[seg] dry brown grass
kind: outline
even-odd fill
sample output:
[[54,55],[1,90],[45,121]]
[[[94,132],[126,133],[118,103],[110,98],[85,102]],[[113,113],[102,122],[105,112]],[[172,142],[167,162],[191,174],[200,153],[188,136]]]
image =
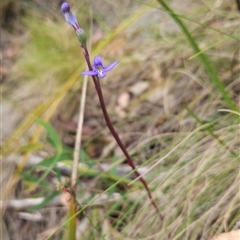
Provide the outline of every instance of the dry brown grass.
[[[83,205],[87,207],[87,216],[80,217],[78,234],[83,239],[116,239],[207,240],[218,234],[232,230],[240,217],[239,160],[240,139],[239,130],[239,116],[235,112],[217,111],[228,107],[220,93],[213,85],[197,57],[188,60],[194,54],[183,35],[168,15],[156,9],[144,7],[132,1],[114,1],[110,3],[94,4],[92,16],[94,20],[92,37],[94,54],[100,54],[106,62],[119,59],[121,64],[102,81],[104,95],[110,115],[120,135],[133,157],[136,164],[149,168],[156,166],[145,176],[164,217],[164,222],[160,222],[146,197],[139,189],[139,185],[116,184],[119,179],[114,169],[114,164],[122,165],[125,163],[121,153],[107,130],[93,85],[89,84],[86,102],[85,119],[83,129],[83,149],[90,157],[90,167],[97,162],[113,164],[106,176],[99,171],[93,176],[83,171],[80,186],[79,199],[91,193],[92,198],[81,200]],[[34,122],[33,114],[49,120],[57,131],[63,143],[69,146],[74,146],[75,123],[78,115],[79,96],[81,85],[79,72],[84,69],[84,63],[76,39],[53,5],[48,11],[37,13],[34,7],[27,10],[32,14],[25,26],[29,36],[21,35],[21,47],[26,46],[19,54],[19,60],[14,67],[14,75],[7,75],[3,92],[3,112],[4,128],[8,128],[4,151],[9,152],[4,157],[2,166],[4,189],[1,198],[23,198],[44,196],[55,190],[55,175],[51,173],[46,180],[50,185],[46,188],[37,187],[30,191],[32,183],[17,173],[17,181],[10,189],[11,179],[15,165],[21,165],[23,160],[33,155],[42,157],[51,156],[55,151],[45,140],[39,127]],[[239,15],[235,7],[221,1],[183,2],[180,6],[177,1],[173,1],[174,9],[183,15],[232,35],[239,26]],[[44,239],[66,220],[66,209],[63,203],[61,207],[45,207],[39,210],[43,220],[36,222],[20,219],[19,212],[8,208],[4,217],[11,239]],[[240,108],[239,87],[239,44],[236,40],[229,38],[210,49],[207,53],[236,105]],[[187,20],[186,24],[202,50],[226,37],[217,32]],[[120,193],[122,198],[115,201],[107,201],[96,207],[93,200],[97,193]],[[83,16],[82,11],[88,11],[88,5],[81,3],[75,3],[73,10],[79,9],[79,19],[87,30],[90,17]],[[30,142],[35,145],[26,152],[19,152],[19,147],[26,146]],[[67,229],[63,227],[53,239],[60,239]],[[59,121],[59,114],[68,121]],[[30,38],[29,42],[25,45],[25,38]],[[135,12],[142,7],[142,13]],[[199,123],[194,114],[202,121]],[[64,181],[68,182],[68,177],[64,177]],[[11,190],[11,195],[4,194]],[[109,174],[113,176],[109,181]]]

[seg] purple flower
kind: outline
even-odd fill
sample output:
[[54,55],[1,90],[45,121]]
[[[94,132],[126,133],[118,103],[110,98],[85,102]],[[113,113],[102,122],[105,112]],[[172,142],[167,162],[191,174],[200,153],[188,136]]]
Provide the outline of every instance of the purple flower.
[[91,71],[85,71],[80,73],[83,75],[89,75],[91,76],[96,75],[100,78],[104,78],[106,76],[106,72],[107,72],[114,68],[118,63],[118,61],[116,61],[112,63],[105,67],[104,68],[103,63],[101,57],[97,56],[95,56],[94,59],[94,63],[93,70]]
[[77,32],[81,30],[81,28],[76,18],[72,13],[70,9],[70,5],[68,3],[64,2],[61,7],[61,10],[66,20],[75,30]]
[[79,41],[83,47],[87,47],[86,46],[87,37],[84,31],[79,24],[76,18],[72,13],[70,9],[70,7],[68,3],[64,2],[61,7],[61,10],[64,16],[66,21],[73,27],[77,35],[77,37]]

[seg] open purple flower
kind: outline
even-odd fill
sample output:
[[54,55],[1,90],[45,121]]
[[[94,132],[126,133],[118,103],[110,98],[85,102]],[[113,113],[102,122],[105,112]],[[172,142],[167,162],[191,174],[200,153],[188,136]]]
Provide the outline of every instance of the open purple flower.
[[80,73],[83,75],[88,75],[92,76],[96,75],[100,78],[104,78],[106,76],[106,72],[107,72],[114,68],[118,63],[118,61],[116,61],[112,63],[105,67],[104,68],[103,63],[101,57],[97,56],[95,56],[94,59],[94,63],[93,70],[91,71],[85,71]]

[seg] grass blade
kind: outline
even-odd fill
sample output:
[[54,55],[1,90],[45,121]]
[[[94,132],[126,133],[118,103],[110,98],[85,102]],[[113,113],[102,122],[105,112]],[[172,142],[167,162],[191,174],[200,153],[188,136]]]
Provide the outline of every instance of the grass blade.
[[197,54],[205,69],[211,78],[212,82],[214,85],[219,91],[230,109],[235,110],[237,109],[232,99],[229,95],[229,94],[224,85],[220,80],[214,68],[211,64],[210,60],[208,58],[200,49],[194,38],[180,19],[166,3],[162,0],[157,0],[158,3],[161,4],[165,11],[167,11],[178,25],[186,37],[191,46],[195,52]]

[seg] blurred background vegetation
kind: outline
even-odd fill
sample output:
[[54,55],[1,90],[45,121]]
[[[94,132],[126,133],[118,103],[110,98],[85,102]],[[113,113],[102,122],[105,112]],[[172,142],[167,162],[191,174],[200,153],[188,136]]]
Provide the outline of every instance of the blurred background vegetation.
[[[106,64],[116,60],[121,63],[101,81],[108,111],[119,134],[141,172],[149,171],[145,176],[165,221],[160,222],[140,184],[136,182],[129,185],[133,177],[117,145],[107,129],[92,82],[88,82],[81,148],[77,199],[85,208],[87,214],[79,216],[77,224],[77,239],[209,239],[217,234],[239,228],[236,223],[240,220],[239,167],[240,134],[239,129],[240,86],[239,41],[239,12],[236,1],[209,0],[197,1],[135,1],[131,0],[113,1],[72,1],[70,6],[88,35],[92,56],[100,55]],[[67,197],[65,193],[56,189],[56,184],[69,185],[83,77],[79,73],[86,69],[82,52],[73,30],[65,21],[60,10],[62,1],[17,0],[3,0],[1,6],[1,87],[2,91],[1,116],[2,157],[1,166],[2,233],[5,239],[46,239],[53,233],[52,239],[66,239],[67,225]],[[36,123],[36,118],[42,118],[42,124]]]

